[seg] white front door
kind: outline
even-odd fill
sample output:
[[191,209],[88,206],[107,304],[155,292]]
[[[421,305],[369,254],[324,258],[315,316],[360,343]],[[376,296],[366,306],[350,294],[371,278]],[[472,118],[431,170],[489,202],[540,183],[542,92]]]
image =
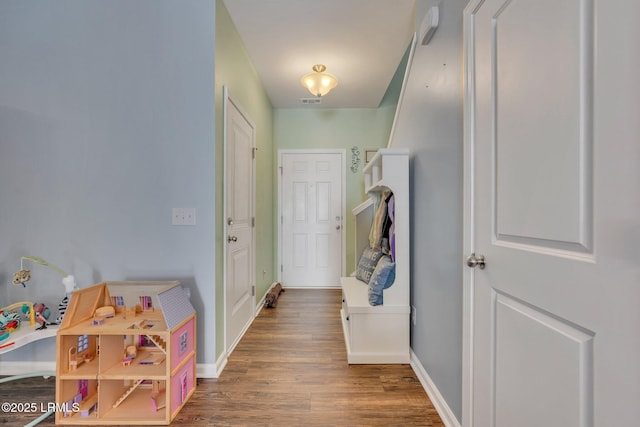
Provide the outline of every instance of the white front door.
[[235,344],[253,319],[255,304],[255,286],[254,201],[254,155],[255,137],[253,125],[241,111],[231,98],[225,96],[226,131],[225,146],[225,219],[226,270],[225,293],[226,332],[225,347],[228,352]]
[[280,153],[281,180],[281,279],[283,286],[296,287],[316,287],[339,286],[339,280],[343,270],[343,213],[344,152],[335,153]]
[[[476,268],[464,267],[466,288],[463,423],[467,427],[594,427],[638,425],[640,418],[640,190],[640,32],[636,21],[640,14],[639,2],[578,0],[472,0],[465,13],[466,96],[465,100],[467,195],[465,246],[467,254],[475,253]],[[479,269],[480,256],[484,256],[486,268]]]

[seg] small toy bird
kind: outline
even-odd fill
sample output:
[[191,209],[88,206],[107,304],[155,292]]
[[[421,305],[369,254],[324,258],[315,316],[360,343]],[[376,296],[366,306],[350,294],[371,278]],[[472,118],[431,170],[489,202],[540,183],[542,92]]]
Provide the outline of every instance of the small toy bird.
[[45,304],[41,303],[35,303],[34,306],[35,315],[36,319],[41,326],[37,328],[37,330],[46,329],[47,325],[47,321],[50,316],[50,310]]

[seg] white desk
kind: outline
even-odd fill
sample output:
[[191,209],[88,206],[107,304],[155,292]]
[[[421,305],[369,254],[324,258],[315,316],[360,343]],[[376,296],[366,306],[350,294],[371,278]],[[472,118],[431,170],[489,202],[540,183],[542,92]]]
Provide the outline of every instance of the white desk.
[[59,325],[49,325],[46,329],[38,330],[39,324],[31,326],[25,321],[17,330],[11,333],[9,337],[1,341],[0,342],[0,355],[7,353],[30,343],[51,337],[55,337],[59,328]]
[[[11,333],[9,337],[0,342],[0,355],[4,354],[24,346],[30,343],[44,339],[56,336],[59,326],[57,325],[49,325],[46,329],[38,330],[39,325],[30,326],[28,322],[24,322],[16,331]],[[25,378],[41,376],[46,377],[55,376],[55,372],[35,372],[0,378],[0,384]],[[35,426],[52,414],[53,410],[45,413],[30,423],[25,425],[25,427]]]

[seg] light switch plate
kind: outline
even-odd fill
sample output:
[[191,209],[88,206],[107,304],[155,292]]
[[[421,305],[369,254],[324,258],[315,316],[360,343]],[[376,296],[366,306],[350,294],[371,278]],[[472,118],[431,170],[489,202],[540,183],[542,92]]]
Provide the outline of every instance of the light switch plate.
[[172,225],[196,225],[196,208],[172,208]]
[[184,208],[184,225],[196,225],[196,209],[194,208]]

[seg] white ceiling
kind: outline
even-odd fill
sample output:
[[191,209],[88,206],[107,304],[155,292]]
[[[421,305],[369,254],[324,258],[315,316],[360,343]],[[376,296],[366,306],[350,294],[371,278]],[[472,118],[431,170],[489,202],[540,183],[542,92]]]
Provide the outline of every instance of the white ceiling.
[[338,86],[323,98],[321,108],[377,108],[413,35],[415,26],[414,22],[415,0],[223,0],[272,103],[275,108],[313,108],[302,104],[300,99],[313,97],[300,83],[300,77],[310,72],[314,64],[325,64],[328,72],[334,75],[339,81]]

